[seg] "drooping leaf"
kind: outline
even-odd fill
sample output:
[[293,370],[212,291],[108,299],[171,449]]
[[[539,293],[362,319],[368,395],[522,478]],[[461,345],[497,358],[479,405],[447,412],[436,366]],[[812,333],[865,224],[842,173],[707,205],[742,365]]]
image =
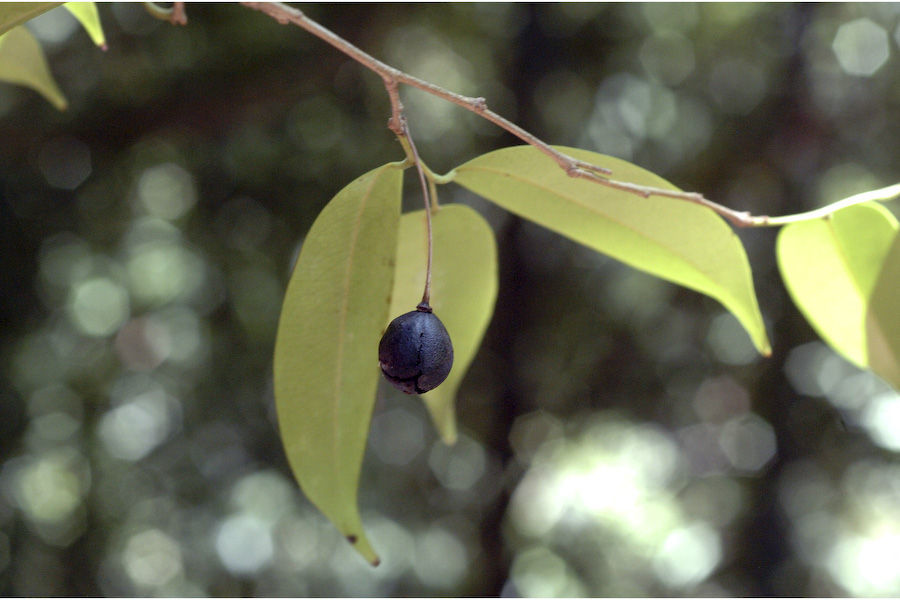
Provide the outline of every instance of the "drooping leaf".
[[63,94],[57,85],[50,71],[42,49],[39,43],[31,33],[23,26],[18,26],[0,35],[0,80],[9,82],[29,87],[40,93],[58,109],[63,111],[67,106],[67,102]]
[[276,406],[282,440],[293,472],[306,496],[325,514],[367,560],[377,565],[378,559],[362,529],[357,503],[358,482],[380,373],[377,358],[378,343],[388,315],[400,209],[402,173],[398,165],[388,164],[359,177],[338,193],[323,210],[308,232],[286,291],[277,333],[274,360]]
[[[478,157],[455,169],[455,182],[512,212],[636,268],[705,294],[721,302],[742,324],[761,353],[770,354],[770,347],[754,290],[749,264],[741,242],[728,225],[710,209],[681,200],[654,196],[644,198],[582,179],[570,178],[555,162],[530,145],[498,150]],[[677,189],[667,181],[643,169],[619,159],[579,149],[558,148],[574,157],[611,169],[616,180],[667,189]]]
[[[779,234],[777,244],[778,263],[785,284],[795,303],[819,335],[840,354],[860,367],[872,367],[872,346],[888,348],[897,341],[872,339],[871,334],[886,333],[896,325],[896,316],[900,308],[897,301],[898,279],[891,280],[891,272],[897,267],[888,259],[896,242],[898,226],[897,221],[889,211],[880,205],[872,203],[851,206],[837,211],[825,218],[788,224]],[[877,286],[878,296],[873,295]]]
[[0,35],[62,4],[61,2],[37,2],[33,3],[21,2],[2,2],[0,5]]
[[[458,389],[478,349],[492,314],[498,286],[496,245],[492,229],[477,212],[464,205],[451,204],[442,206],[432,216],[433,252],[431,306],[448,330],[454,347],[454,364],[449,376],[441,385],[422,396],[434,423],[445,443],[453,444],[457,436],[455,401]],[[389,320],[414,308],[421,299],[425,281],[426,261],[426,226],[424,209],[401,216],[394,283]]]
[[63,5],[81,24],[84,29],[88,33],[95,45],[105,49],[106,45],[106,41],[99,15],[95,2],[68,2]]
[[894,236],[894,242],[884,258],[881,271],[872,292],[866,317],[867,347],[871,369],[900,392],[900,234]]

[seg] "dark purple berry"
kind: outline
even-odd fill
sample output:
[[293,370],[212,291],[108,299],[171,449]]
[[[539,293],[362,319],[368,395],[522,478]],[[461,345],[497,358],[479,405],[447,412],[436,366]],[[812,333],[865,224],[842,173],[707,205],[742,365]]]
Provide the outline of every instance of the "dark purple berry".
[[453,350],[449,334],[444,326],[427,305],[420,305],[417,309],[399,316],[390,323],[379,344],[379,360],[382,371],[386,379],[397,388],[407,394],[422,394],[436,387],[445,380],[451,369],[453,361]]

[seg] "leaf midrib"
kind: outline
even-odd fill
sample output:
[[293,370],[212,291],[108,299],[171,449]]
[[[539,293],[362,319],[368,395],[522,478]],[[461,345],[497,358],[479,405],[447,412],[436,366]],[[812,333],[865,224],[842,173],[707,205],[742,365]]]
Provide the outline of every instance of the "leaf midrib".
[[[716,280],[706,271],[693,264],[670,248],[658,242],[639,230],[611,218],[605,213],[601,212],[592,206],[558,191],[514,173],[496,168],[480,166],[463,166],[455,169],[459,172],[467,169],[471,171],[481,171],[505,176],[536,188],[547,193],[569,201],[579,206],[617,226],[635,233],[638,237],[646,240],[651,244],[670,253],[674,256],[678,257],[679,261],[686,265],[705,278],[707,283],[722,289],[728,289],[716,284]],[[732,299],[737,300],[733,295],[728,294]]]
[[356,215],[350,240],[350,250],[342,284],[342,297],[339,315],[339,322],[337,355],[335,375],[335,397],[332,403],[332,421],[333,425],[332,446],[332,464],[335,474],[339,472],[340,461],[337,460],[339,448],[339,416],[341,407],[343,374],[343,359],[350,290],[351,275],[362,222],[362,216],[372,195],[372,190],[384,170],[380,170],[375,175],[363,195]]

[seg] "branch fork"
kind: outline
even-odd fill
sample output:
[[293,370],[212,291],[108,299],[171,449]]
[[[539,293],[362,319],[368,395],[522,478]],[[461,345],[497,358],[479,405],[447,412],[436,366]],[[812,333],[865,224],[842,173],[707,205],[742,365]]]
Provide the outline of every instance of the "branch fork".
[[[705,198],[702,194],[640,185],[613,179],[611,170],[575,158],[557,150],[529,132],[489,109],[485,98],[464,96],[408,74],[373,57],[308,17],[298,9],[278,2],[242,2],[245,6],[269,15],[281,24],[293,24],[320,38],[382,78],[390,100],[392,114],[387,127],[402,141],[408,139],[407,155],[417,167],[424,188],[426,171],[431,184],[441,179],[423,165],[414,149],[405,120],[399,94],[399,84],[405,84],[457,105],[478,115],[508,132],[552,158],[570,177],[584,179],[608,187],[624,191],[640,197],[661,196],[689,202],[709,208],[737,227],[776,226],[798,221],[824,217],[838,209],[854,204],[875,200],[885,200],[900,196],[900,184],[854,196],[830,206],[800,214],[772,217],[764,215],[755,216],[745,211],[736,211]],[[430,204],[426,190],[426,214],[430,215]]]

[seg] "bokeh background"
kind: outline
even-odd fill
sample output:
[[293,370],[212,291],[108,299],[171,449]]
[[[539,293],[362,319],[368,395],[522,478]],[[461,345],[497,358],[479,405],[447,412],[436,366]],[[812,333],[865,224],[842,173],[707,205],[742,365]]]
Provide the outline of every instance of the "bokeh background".
[[[458,400],[461,436],[454,448],[440,443],[419,400],[380,387],[359,494],[364,522],[384,562],[375,570],[364,563],[298,491],[281,449],[273,407],[271,359],[280,303],[295,255],[315,215],[346,182],[403,154],[386,127],[390,109],[380,80],[319,40],[239,5],[189,4],[187,28],[154,21],[139,4],[100,5],[110,49],[99,51],[65,10],[55,10],[30,23],[71,106],[60,113],[32,91],[0,84],[0,595],[346,596],[449,595],[563,596],[900,595],[900,396],[822,345],[787,297],[773,257],[775,230],[742,231],[774,349],[772,358],[759,358],[735,320],[710,299],[636,272],[450,186],[441,188],[441,201],[470,203],[487,218],[496,232],[501,257],[497,311]],[[898,4],[479,4],[303,5],[307,14],[388,63],[463,94],[484,96],[491,107],[548,141],[623,157],[731,207],[768,215],[797,212],[900,180],[900,12]],[[404,87],[402,94],[421,155],[438,172],[517,140],[463,110]],[[420,200],[410,178],[408,209]]]

